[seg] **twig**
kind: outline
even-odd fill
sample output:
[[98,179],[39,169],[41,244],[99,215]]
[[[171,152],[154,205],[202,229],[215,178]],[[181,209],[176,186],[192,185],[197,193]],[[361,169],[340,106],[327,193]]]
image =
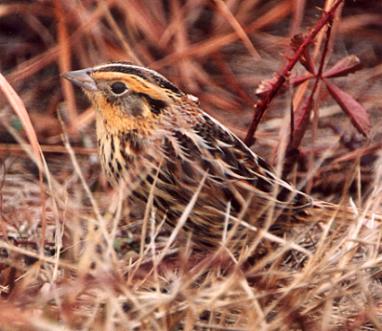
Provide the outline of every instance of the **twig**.
[[277,74],[277,78],[273,85],[272,89],[262,97],[260,98],[258,102],[254,105],[255,111],[251,125],[244,140],[247,145],[250,146],[255,142],[254,134],[261,119],[265,111],[272,100],[288,78],[290,72],[298,61],[301,56],[308,45],[311,44],[321,29],[326,25],[332,20],[333,20],[335,11],[344,0],[338,0],[332,7],[329,11],[324,11],[321,17],[313,29],[309,33],[299,47],[292,58],[288,62],[280,74]]
[[[326,36],[324,46],[322,53],[318,70],[315,76],[314,83],[312,89],[306,102],[307,106],[309,110],[308,112],[310,115],[310,111],[313,107],[315,97],[319,86],[319,82],[321,81],[326,58],[328,53],[329,45],[330,38],[332,29],[332,24],[331,26],[332,19],[329,19],[329,23],[328,28],[326,32]],[[290,141],[290,145],[288,146],[288,150],[297,148],[303,136],[303,133],[300,133],[297,137],[293,137]],[[294,131],[290,134],[293,135]]]

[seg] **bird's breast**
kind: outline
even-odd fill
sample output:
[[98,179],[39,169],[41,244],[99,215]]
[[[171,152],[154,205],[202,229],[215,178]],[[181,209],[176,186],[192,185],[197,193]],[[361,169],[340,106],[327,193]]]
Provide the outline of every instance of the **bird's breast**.
[[138,130],[129,130],[113,134],[104,130],[99,130],[98,135],[98,144],[101,166],[108,180],[112,185],[116,185],[122,181],[126,182],[127,186],[129,190],[135,190],[137,185],[143,181],[146,177],[158,168],[160,162],[157,148],[155,146],[155,142],[150,140],[146,137],[139,134]]

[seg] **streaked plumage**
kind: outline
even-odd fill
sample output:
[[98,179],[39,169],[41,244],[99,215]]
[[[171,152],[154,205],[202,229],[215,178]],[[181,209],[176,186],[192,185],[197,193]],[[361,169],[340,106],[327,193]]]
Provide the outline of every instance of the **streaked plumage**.
[[[112,184],[117,184],[122,180],[126,185],[132,207],[140,201],[146,201],[153,184],[154,204],[160,216],[166,216],[168,223],[174,226],[203,179],[205,181],[194,207],[185,225],[185,229],[191,231],[195,242],[214,246],[221,240],[227,210],[231,217],[229,228],[239,218],[251,223],[261,221],[270,208],[274,207],[279,216],[294,216],[304,213],[304,209],[312,205],[311,198],[277,177],[265,161],[256,155],[237,137],[225,127],[202,110],[195,97],[186,94],[165,78],[153,70],[126,63],[111,63],[69,73],[65,77],[82,87],[96,111],[97,135],[101,163],[107,177]],[[245,231],[241,231],[237,237],[245,236]]]

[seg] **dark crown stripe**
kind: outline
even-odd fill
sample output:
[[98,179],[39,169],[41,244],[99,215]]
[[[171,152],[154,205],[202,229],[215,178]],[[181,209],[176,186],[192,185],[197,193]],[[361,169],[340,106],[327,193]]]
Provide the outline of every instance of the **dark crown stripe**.
[[130,65],[122,63],[113,63],[106,65],[95,68],[94,72],[117,72],[135,75],[144,79],[152,82],[163,88],[167,89],[179,95],[183,94],[179,88],[175,85],[169,81],[163,76],[153,70],[133,65]]

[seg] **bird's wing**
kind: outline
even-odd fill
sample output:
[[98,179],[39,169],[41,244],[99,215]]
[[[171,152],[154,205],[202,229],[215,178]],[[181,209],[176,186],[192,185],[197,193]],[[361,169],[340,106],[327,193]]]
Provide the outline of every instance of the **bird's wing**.
[[262,159],[253,153],[242,141],[226,128],[207,114],[200,111],[196,120],[190,127],[179,126],[168,131],[163,141],[162,148],[164,159],[161,175],[167,186],[173,194],[167,199],[175,198],[184,203],[189,200],[203,176],[207,172],[207,179],[205,183],[205,188],[200,194],[205,196],[200,200],[205,202],[204,209],[212,208],[225,209],[228,201],[238,213],[250,198],[254,204],[263,204],[270,201],[279,208],[291,210],[301,209],[311,205],[311,199],[307,196],[276,176],[270,166]]

